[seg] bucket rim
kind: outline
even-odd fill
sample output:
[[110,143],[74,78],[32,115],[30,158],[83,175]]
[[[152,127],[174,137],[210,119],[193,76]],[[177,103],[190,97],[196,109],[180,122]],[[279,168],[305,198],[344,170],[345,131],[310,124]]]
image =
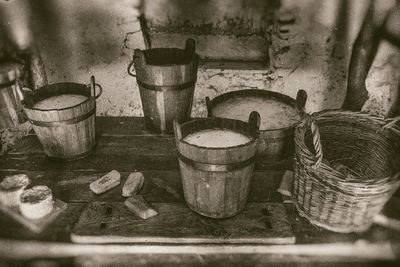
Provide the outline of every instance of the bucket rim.
[[[294,108],[301,117],[301,113],[296,108],[296,100],[290,96],[277,92],[268,90],[258,89],[253,89],[248,88],[232,91],[226,92],[215,97],[210,101],[210,110],[208,115],[213,117],[212,110],[214,107],[223,102],[227,99],[243,94],[249,94],[243,97],[262,96],[271,95],[275,97],[280,100],[279,102],[286,104]],[[290,131],[295,128],[300,124],[302,119],[288,126],[279,128],[269,129],[259,129],[260,133],[266,133],[286,131]]]
[[[41,112],[58,111],[70,110],[79,106],[87,103],[92,100],[96,102],[96,98],[91,95],[90,94],[90,90],[89,86],[84,84],[73,82],[57,82],[59,83],[54,83],[45,85],[40,87],[35,90],[31,94],[35,95],[36,92],[37,94],[39,90],[42,90],[47,87],[59,85],[79,85],[79,86],[87,88],[89,91],[89,96],[82,94],[80,94],[88,98],[86,100],[75,105],[63,108],[45,109],[36,108],[32,107],[28,107],[26,101],[24,100],[21,101],[23,108],[29,110],[33,110]],[[43,100],[53,96],[64,95],[62,94],[57,94],[41,99]],[[73,94],[77,94],[79,93],[75,93]]]
[[[143,65],[144,66],[151,66],[161,68],[169,67],[174,66],[187,66],[197,62],[200,58],[198,54],[194,52],[194,53],[189,55],[189,56],[186,55],[187,51],[184,49],[179,48],[175,47],[159,47],[155,48],[151,48],[143,50],[142,51],[146,61]],[[161,57],[159,55],[155,55],[152,53],[158,53],[156,52],[161,52],[170,53],[170,56],[177,56],[173,54],[176,53],[180,53],[184,60],[180,61],[182,62],[163,64],[154,64],[158,62],[151,62],[154,60],[149,60],[149,58],[159,56],[157,57]]]
[[[250,137],[250,141],[246,142],[246,143],[234,146],[220,147],[213,147],[201,146],[190,143],[184,141],[184,137],[180,138],[178,141],[183,143],[186,145],[201,149],[206,149],[210,151],[219,151],[228,149],[239,148],[249,146],[257,142],[258,142],[259,136],[259,130],[256,130],[254,134],[252,136],[247,129],[245,136],[246,135],[249,139]],[[224,118],[214,117],[212,118],[201,118],[189,121],[181,124],[181,128],[183,128],[189,124],[199,122],[199,121],[214,120],[229,121],[234,122],[245,128],[250,124],[239,120]],[[234,132],[243,134],[244,133],[240,132],[227,128],[217,127],[213,128],[207,128],[210,129],[229,130]],[[197,131],[195,132],[199,132],[201,131]],[[206,130],[208,129],[203,129]]]

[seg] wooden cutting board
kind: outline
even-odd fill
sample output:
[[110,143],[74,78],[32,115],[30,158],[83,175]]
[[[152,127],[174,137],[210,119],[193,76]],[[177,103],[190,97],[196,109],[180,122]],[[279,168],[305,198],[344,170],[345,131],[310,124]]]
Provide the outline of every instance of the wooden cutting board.
[[37,219],[30,219],[25,217],[19,212],[18,207],[14,207],[10,208],[0,204],[0,210],[4,213],[30,230],[35,233],[40,233],[51,223],[57,218],[59,214],[67,208],[67,203],[64,202],[58,199],[54,199],[53,210],[47,215],[41,218]]
[[79,243],[171,243],[175,244],[184,243],[237,243],[260,244],[295,244],[295,238],[288,220],[285,207],[279,203],[250,203],[239,215],[226,219],[212,219],[201,216],[192,211],[183,203],[154,203],[153,207],[159,212],[158,216],[143,220],[133,214],[125,207],[123,202],[91,202],[83,211],[71,236],[71,241]]

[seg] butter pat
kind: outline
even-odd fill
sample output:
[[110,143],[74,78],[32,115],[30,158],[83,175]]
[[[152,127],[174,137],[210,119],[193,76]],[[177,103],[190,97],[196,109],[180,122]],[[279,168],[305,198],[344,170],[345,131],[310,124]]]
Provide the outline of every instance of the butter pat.
[[149,205],[144,199],[142,196],[134,196],[134,197],[127,198],[125,202],[125,206],[132,212],[139,217],[143,219],[147,219],[154,216],[158,215],[158,212],[149,206]]
[[130,173],[122,189],[122,196],[127,197],[133,196],[137,194],[139,192],[143,185],[144,181],[144,177],[142,173],[140,172],[132,172],[134,173]]
[[97,180],[93,182],[90,184],[90,188],[94,193],[99,194],[103,193],[119,185],[120,183],[120,179],[121,175],[118,171],[114,170],[112,170],[112,171],[106,174]]

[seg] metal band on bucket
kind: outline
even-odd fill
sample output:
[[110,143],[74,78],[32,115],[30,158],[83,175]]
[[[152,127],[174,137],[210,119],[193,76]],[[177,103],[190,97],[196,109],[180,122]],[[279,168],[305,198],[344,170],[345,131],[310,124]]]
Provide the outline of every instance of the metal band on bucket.
[[42,127],[56,127],[60,126],[67,125],[75,124],[88,118],[94,114],[96,109],[94,108],[85,114],[76,118],[65,120],[48,122],[32,120],[30,119],[29,121],[34,125]]
[[138,79],[137,80],[137,84],[141,87],[149,90],[158,91],[164,91],[181,90],[192,87],[193,86],[196,84],[196,79],[193,80],[182,84],[172,85],[150,85],[143,82]]
[[190,159],[182,155],[181,153],[177,152],[178,158],[184,162],[190,165],[196,169],[204,171],[217,172],[226,172],[231,171],[245,167],[254,162],[255,158],[255,156],[252,157],[245,161],[235,163],[225,164],[213,164],[197,162]]

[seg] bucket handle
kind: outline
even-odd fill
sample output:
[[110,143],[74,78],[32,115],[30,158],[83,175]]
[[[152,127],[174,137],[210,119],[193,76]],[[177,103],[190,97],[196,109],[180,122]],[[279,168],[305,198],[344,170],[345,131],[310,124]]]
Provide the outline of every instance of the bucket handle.
[[248,125],[248,131],[252,131],[254,130],[258,131],[260,126],[260,116],[258,112],[256,111],[252,111],[249,116]]
[[305,107],[307,100],[307,94],[305,90],[301,89],[299,90],[298,90],[296,98],[296,107],[298,111],[302,114],[306,113],[305,112]]
[[[101,97],[101,95],[103,91],[103,89],[101,85],[96,83],[95,80],[95,76],[92,75],[90,79],[90,84],[87,86],[89,87],[91,92],[91,96],[93,96],[96,100],[100,95]],[[100,88],[99,89],[99,92],[96,96],[96,87]]]
[[196,44],[195,40],[191,38],[190,38],[186,40],[185,47],[185,52],[186,52],[188,56],[193,57],[194,53],[195,55]]
[[212,117],[212,106],[210,98],[207,96],[205,99],[207,111],[207,117],[210,117],[208,118]]
[[179,143],[179,142],[182,138],[181,127],[177,119],[174,119],[173,122],[174,134],[177,146]]
[[134,77],[137,77],[133,67],[134,63],[136,62],[137,65],[146,65],[146,59],[143,51],[139,49],[135,49],[134,52],[132,59],[128,66],[127,70],[128,74]]
[[311,165],[313,166],[311,167],[318,168],[322,162],[323,158],[323,154],[322,147],[319,130],[317,125],[315,122],[315,117],[307,113],[303,113],[303,123],[298,127],[303,127],[302,135],[303,134],[304,135],[306,131],[307,128],[310,127],[313,139],[313,146],[315,150],[315,162]]

